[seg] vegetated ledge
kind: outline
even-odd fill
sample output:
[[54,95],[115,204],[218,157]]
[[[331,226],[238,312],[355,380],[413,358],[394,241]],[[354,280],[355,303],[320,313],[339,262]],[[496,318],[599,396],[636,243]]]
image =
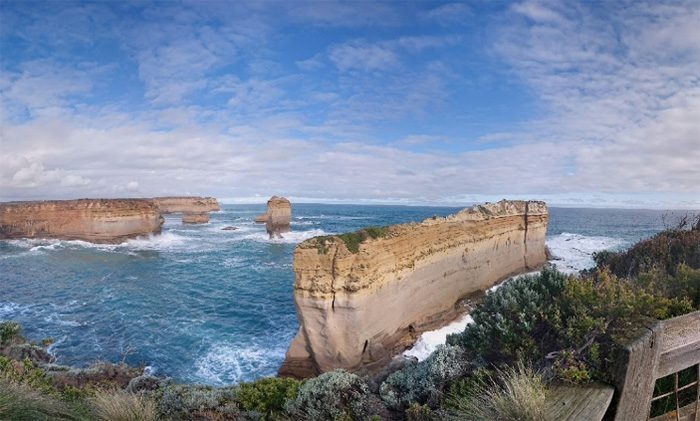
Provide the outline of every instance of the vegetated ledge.
[[339,368],[355,371],[363,369],[376,371],[386,364],[392,356],[404,350],[420,333],[450,322],[460,314],[458,303],[471,294],[485,290],[511,275],[537,269],[546,262],[545,239],[549,212],[544,202],[504,201],[493,204],[486,203],[444,218],[434,217],[422,222],[384,227],[370,227],[354,233],[313,238],[298,245],[294,252],[295,300],[300,329],[287,353],[285,362],[280,371],[280,376],[308,377]]
[[0,203],[0,239],[39,238],[70,240],[80,240],[98,243],[120,243],[128,239],[147,234],[160,233],[164,221],[157,206],[150,199],[79,199],[77,200],[62,200]]

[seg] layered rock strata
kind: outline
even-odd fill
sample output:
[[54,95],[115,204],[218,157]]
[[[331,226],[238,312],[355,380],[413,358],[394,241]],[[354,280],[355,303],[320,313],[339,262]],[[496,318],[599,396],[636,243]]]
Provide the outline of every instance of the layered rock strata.
[[545,263],[545,238],[548,221],[548,211],[545,202],[503,201],[493,204],[486,204],[463,210],[446,218],[434,217],[423,222],[393,226],[381,229],[371,228],[349,235],[312,238],[298,245],[294,253],[294,296],[300,328],[287,353],[279,375],[303,378],[336,369],[377,371],[401,350],[406,339],[449,322],[459,315],[458,303],[465,297],[488,288],[512,275],[537,269]]
[[160,197],[152,199],[162,214],[183,213],[182,222],[192,224],[209,223],[209,216],[208,212],[217,211],[221,210],[218,202],[215,198],[207,197]]
[[255,223],[266,223],[266,230],[270,237],[270,239],[277,238],[282,238],[281,234],[290,232],[291,212],[291,204],[289,200],[282,197],[273,196],[267,203],[267,212],[258,216],[254,220]]
[[96,243],[119,243],[138,236],[160,232],[164,220],[155,204],[146,199],[82,199],[78,200],[0,203],[0,239],[43,238],[90,241]]
[[208,223],[210,219],[209,212],[187,212],[183,213],[182,220],[183,224],[201,224]]

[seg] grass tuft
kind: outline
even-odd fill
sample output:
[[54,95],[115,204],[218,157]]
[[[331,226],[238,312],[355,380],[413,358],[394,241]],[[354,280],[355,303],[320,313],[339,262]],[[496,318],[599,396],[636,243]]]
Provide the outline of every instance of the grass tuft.
[[546,388],[541,376],[535,373],[533,369],[519,362],[515,367],[510,367],[498,372],[497,378],[490,377],[484,386],[478,387],[471,394],[460,396],[451,396],[450,405],[454,408],[452,412],[453,419],[479,421],[541,421],[545,419],[545,405]]
[[155,421],[157,417],[156,405],[151,400],[122,390],[116,391],[98,391],[91,400],[92,411],[96,419],[106,421]]
[[77,419],[64,404],[54,397],[43,393],[26,384],[12,380],[0,375],[0,420],[26,421],[73,420]]

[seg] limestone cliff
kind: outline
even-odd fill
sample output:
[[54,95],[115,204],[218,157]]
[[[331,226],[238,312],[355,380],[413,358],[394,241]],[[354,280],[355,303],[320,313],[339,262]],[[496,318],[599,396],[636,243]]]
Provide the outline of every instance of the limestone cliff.
[[160,232],[163,219],[158,209],[149,199],[82,199],[78,200],[0,203],[0,239],[35,238],[49,238],[75,240],[81,240],[98,243],[120,243],[127,239],[147,234]]
[[282,238],[281,234],[284,233],[290,232],[291,212],[291,204],[288,199],[275,196],[267,201],[267,212],[258,216],[254,220],[255,223],[266,223],[266,230],[270,237],[270,239],[275,238]]
[[208,223],[210,219],[209,212],[187,212],[183,213],[182,220],[183,224],[201,224]]
[[220,206],[218,202],[215,198],[207,197],[159,197],[152,199],[153,201],[163,214],[178,213],[196,213],[216,211],[220,211]]
[[162,214],[183,213],[182,222],[188,224],[197,224],[208,223],[210,218],[208,212],[221,210],[218,202],[215,198],[207,197],[192,197],[163,197],[153,198],[152,200],[158,208]]
[[281,376],[307,377],[339,368],[355,371],[361,369],[376,370],[400,350],[402,340],[451,321],[458,313],[457,305],[463,297],[487,289],[510,275],[536,269],[545,263],[545,238],[548,221],[548,211],[545,202],[502,201],[466,209],[446,218],[435,217],[419,223],[369,229],[350,235],[312,238],[298,245],[294,253],[295,290],[294,295],[300,329],[287,352],[285,363],[279,372]]

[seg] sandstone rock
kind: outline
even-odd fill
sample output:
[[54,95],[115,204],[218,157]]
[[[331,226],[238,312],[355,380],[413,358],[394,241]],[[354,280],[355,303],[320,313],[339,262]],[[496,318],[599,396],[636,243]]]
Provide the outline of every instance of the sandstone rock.
[[210,219],[209,212],[184,212],[182,218],[182,222],[185,224],[201,224],[208,223]]
[[23,202],[10,202],[0,204],[0,239],[33,238],[42,238],[80,240],[98,243],[119,243],[136,236],[160,232],[164,221],[158,209],[149,199],[81,199],[79,200]]
[[220,206],[218,202],[215,198],[207,197],[160,197],[154,198],[152,200],[163,214],[178,213],[196,213],[216,211],[220,211]]
[[540,268],[546,261],[545,239],[549,213],[544,202],[502,201],[495,204],[486,204],[463,210],[447,218],[433,217],[419,224],[398,225],[373,231],[377,239],[369,235],[352,252],[340,236],[318,237],[300,243],[294,251],[295,301],[300,328],[287,353],[285,362],[280,371],[280,376],[307,377],[336,369],[377,371],[402,349],[402,340],[448,323],[461,314],[456,305],[462,298],[487,289],[511,275]]
[[271,239],[276,238],[282,238],[281,234],[284,233],[290,232],[291,212],[291,204],[288,199],[275,196],[267,201],[267,212],[258,216],[254,220],[255,223],[265,223],[267,232]]
[[183,213],[182,222],[188,224],[200,224],[209,222],[209,216],[208,212],[221,210],[218,202],[215,198],[207,197],[193,197],[163,197],[153,198],[152,200],[158,208],[162,214]]

